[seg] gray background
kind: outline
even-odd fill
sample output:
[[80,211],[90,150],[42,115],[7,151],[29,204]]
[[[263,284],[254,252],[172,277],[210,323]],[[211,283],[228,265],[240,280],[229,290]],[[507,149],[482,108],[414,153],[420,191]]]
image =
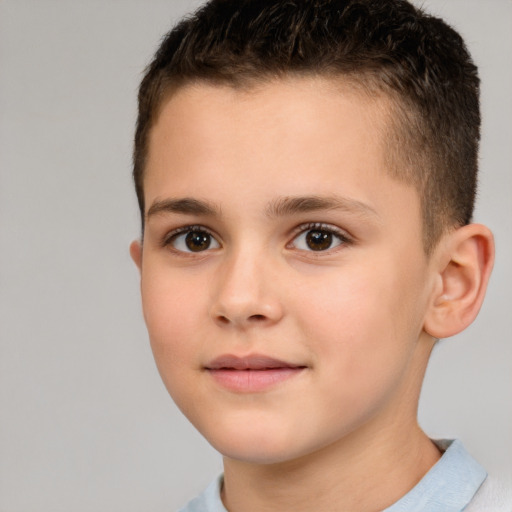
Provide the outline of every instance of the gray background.
[[[179,16],[197,6],[200,1],[120,0],[0,0],[0,412],[0,511],[172,511],[199,490],[222,468],[220,458],[178,412],[160,382],[152,359],[140,310],[137,273],[128,255],[128,245],[138,234],[138,214],[130,174],[136,90],[142,71],[162,35]],[[512,2],[508,0],[428,0],[424,5],[453,23],[464,36],[481,71],[484,115],[480,189],[476,220],[488,224],[496,233],[498,256],[486,303],[477,321],[465,333],[441,343],[434,352],[419,411],[423,426],[433,437],[458,436],[487,468],[500,472],[512,470],[512,345],[510,335],[512,292],[512,61]]]

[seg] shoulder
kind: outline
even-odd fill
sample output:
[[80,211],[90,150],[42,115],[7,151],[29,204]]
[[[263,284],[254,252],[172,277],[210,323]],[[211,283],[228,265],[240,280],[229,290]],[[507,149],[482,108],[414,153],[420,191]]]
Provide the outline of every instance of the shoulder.
[[222,502],[220,491],[222,487],[223,477],[222,475],[211,482],[211,484],[203,492],[178,511],[179,512],[227,512]]
[[503,475],[490,475],[484,482],[466,508],[464,508],[464,512],[512,512],[512,475],[505,476]]

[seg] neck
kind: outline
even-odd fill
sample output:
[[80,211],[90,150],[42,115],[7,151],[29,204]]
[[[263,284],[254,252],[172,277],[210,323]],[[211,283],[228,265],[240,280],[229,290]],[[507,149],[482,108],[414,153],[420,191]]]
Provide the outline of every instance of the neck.
[[439,450],[421,430],[418,425],[403,425],[399,433],[396,428],[387,429],[370,439],[360,439],[365,433],[359,432],[303,458],[277,464],[252,464],[227,458],[223,459],[225,472],[223,495],[224,503],[230,512],[283,511],[304,512],[308,511],[345,512],[356,510],[360,512],[377,512],[393,504],[415,486],[440,457]]

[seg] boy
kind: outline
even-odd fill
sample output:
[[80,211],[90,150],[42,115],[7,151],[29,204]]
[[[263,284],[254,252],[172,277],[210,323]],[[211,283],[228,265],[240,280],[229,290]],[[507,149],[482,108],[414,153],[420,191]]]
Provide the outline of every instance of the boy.
[[142,220],[142,238],[131,245],[131,254],[140,271],[144,313],[157,366],[171,396],[190,421],[224,457],[224,475],[183,511],[434,511],[491,510],[492,490],[485,472],[457,441],[431,441],[416,423],[417,403],[430,352],[438,339],[459,333],[473,321],[482,303],[493,262],[493,238],[487,227],[470,223],[475,195],[480,118],[477,71],[459,35],[439,19],[431,18],[403,0],[213,0],[170,32],[160,47],[141,84],[134,156],[134,176]]

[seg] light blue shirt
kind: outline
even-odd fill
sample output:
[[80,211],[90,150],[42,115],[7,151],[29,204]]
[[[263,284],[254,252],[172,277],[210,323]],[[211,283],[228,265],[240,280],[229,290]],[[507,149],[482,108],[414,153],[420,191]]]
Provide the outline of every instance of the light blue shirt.
[[[459,440],[451,441],[442,440],[434,442],[445,452],[441,458],[414,488],[393,505],[387,508],[382,512],[462,512],[469,503],[486,478],[488,473],[469,455]],[[217,479],[200,495],[178,512],[227,512],[221,500],[220,491],[222,484],[222,476]]]

